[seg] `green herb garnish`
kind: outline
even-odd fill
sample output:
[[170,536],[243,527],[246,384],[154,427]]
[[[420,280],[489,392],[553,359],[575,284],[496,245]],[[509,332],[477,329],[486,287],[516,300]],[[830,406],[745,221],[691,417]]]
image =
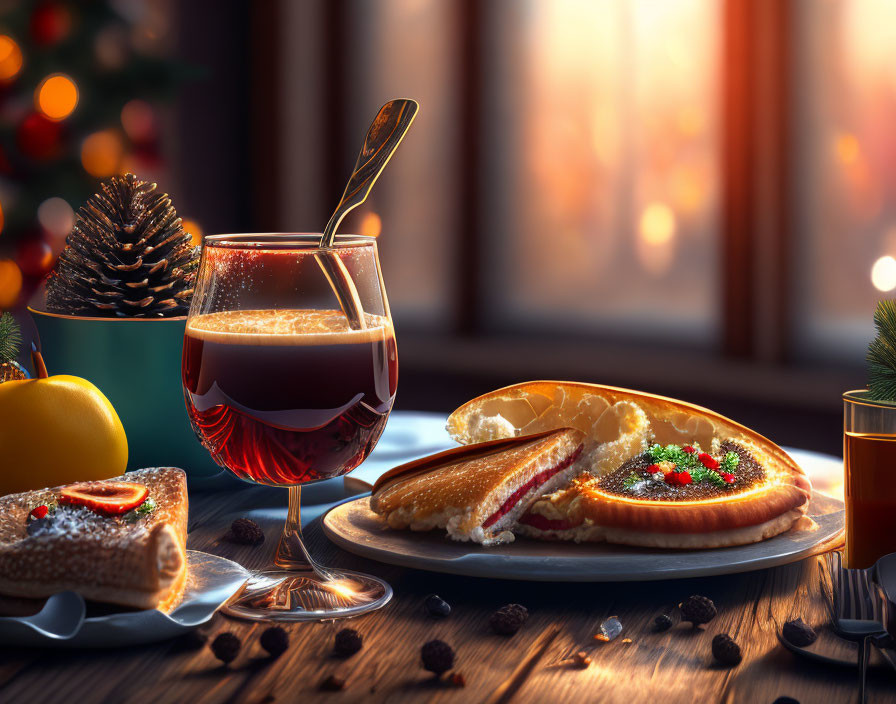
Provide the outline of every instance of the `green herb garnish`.
[[648,448],[648,452],[653,462],[661,462],[668,461],[674,463],[679,470],[687,470],[698,464],[697,456],[700,450],[690,453],[683,450],[681,446],[671,444],[664,446],[656,444]]
[[698,482],[707,481],[717,486],[725,486],[726,483],[717,471],[705,467],[701,465],[691,470],[690,474],[693,482]]
[[150,496],[139,506],[123,515],[123,519],[129,522],[133,522],[152,513],[157,507],[156,503]]
[[732,451],[728,451],[722,459],[720,465],[720,470],[729,473],[734,473],[740,462],[740,458],[738,454]]

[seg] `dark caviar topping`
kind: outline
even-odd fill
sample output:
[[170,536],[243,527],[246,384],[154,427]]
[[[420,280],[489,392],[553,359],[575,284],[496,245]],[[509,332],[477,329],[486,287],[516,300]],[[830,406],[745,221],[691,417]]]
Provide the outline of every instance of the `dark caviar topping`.
[[347,657],[356,653],[362,648],[363,642],[362,636],[358,631],[349,628],[345,628],[336,633],[334,641],[334,646],[333,653],[341,657]]
[[673,622],[671,617],[667,614],[663,614],[658,616],[654,619],[654,630],[658,632],[662,632],[668,630],[673,626]]
[[281,627],[269,627],[260,636],[259,642],[263,649],[268,652],[271,657],[277,657],[287,650],[289,643],[289,637],[287,632]]
[[451,612],[451,606],[439,596],[435,594],[431,594],[426,597],[424,604],[424,607],[427,613],[433,617],[442,618],[449,616]]
[[455,656],[453,649],[446,642],[439,640],[431,640],[423,645],[421,649],[421,655],[422,665],[425,669],[439,675],[453,668]]
[[792,644],[799,647],[803,647],[813,644],[817,638],[817,635],[813,628],[799,618],[785,623],[782,629],[782,633],[785,639]]
[[693,595],[686,600],[679,606],[682,620],[691,622],[695,628],[712,620],[717,614],[716,608],[712,600],[706,597],[697,595]]
[[253,520],[246,518],[240,518],[234,520],[229,531],[224,537],[230,542],[248,545],[257,545],[264,542],[265,536],[259,525]]
[[491,615],[489,621],[491,627],[494,632],[503,635],[513,635],[519,630],[528,618],[529,614],[528,610],[523,606],[519,604],[509,604],[500,608]]
[[781,696],[774,700],[773,704],[801,704],[798,700],[792,697],[786,696]]
[[734,666],[739,664],[742,659],[742,655],[741,650],[737,643],[727,634],[718,634],[713,638],[711,647],[714,658],[720,663],[727,666]]
[[211,648],[216,658],[227,664],[233,661],[237,656],[241,647],[241,641],[237,636],[229,632],[223,632],[217,636],[211,644]]
[[345,680],[337,677],[331,674],[324,679],[320,684],[320,689],[324,691],[342,691],[345,687]]

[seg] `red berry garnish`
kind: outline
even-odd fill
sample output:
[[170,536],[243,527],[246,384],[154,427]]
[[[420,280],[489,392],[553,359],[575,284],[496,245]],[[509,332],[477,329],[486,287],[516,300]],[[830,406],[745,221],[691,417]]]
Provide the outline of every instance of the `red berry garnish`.
[[30,513],[31,516],[36,519],[42,519],[47,515],[49,510],[47,505],[40,505],[31,510]]
[[693,446],[687,445],[682,448],[683,451],[691,454],[696,452],[695,448]]
[[681,485],[686,485],[692,483],[692,479],[690,474],[686,471],[676,473],[678,476],[677,482]]
[[699,461],[708,469],[716,470],[720,467],[719,462],[715,459],[708,453],[700,453],[698,456]]
[[725,472],[721,472],[720,475],[726,483],[733,483],[736,479],[734,475],[730,473]]
[[660,465],[655,463],[648,466],[647,469],[650,473],[655,473],[661,471],[662,471]]

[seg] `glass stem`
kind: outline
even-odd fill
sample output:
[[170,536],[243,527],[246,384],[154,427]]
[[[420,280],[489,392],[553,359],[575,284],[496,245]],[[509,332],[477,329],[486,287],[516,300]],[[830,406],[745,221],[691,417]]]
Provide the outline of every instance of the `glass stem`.
[[288,570],[315,576],[323,581],[330,581],[332,577],[327,570],[314,561],[304,543],[301,524],[301,485],[289,487],[289,503],[288,514],[278,546],[275,563],[279,567]]

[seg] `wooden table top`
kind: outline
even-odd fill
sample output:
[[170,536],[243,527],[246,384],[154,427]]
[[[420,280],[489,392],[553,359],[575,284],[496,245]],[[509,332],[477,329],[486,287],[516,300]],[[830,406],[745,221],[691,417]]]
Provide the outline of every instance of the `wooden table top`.
[[[512,702],[595,701],[624,704],[644,701],[769,703],[786,694],[804,704],[856,701],[855,670],[816,664],[792,654],[780,645],[776,634],[783,622],[798,616],[819,628],[826,623],[823,591],[827,572],[823,558],[811,558],[783,567],[731,576],[674,581],[614,584],[527,583],[469,578],[413,571],[363,560],[330,545],[315,522],[304,531],[311,550],[325,564],[373,573],[390,581],[396,596],[384,609],[349,621],[289,625],[290,648],[275,661],[266,657],[257,640],[265,626],[218,616],[202,630],[211,637],[228,630],[242,638],[243,648],[231,666],[223,667],[208,648],[189,649],[181,640],[124,649],[67,651],[0,648],[0,701],[5,702],[225,702],[282,702],[417,701],[484,702],[509,678],[545,634],[560,629],[539,662],[519,680]],[[194,493],[191,500],[189,547],[229,557],[251,568],[269,564],[285,512],[286,491],[248,486],[225,491]],[[665,633],[652,632],[652,621],[693,593],[713,598],[719,615],[702,630],[681,623]],[[449,643],[456,651],[456,671],[463,674],[467,686],[460,688],[435,679],[420,666],[420,645],[436,637]],[[504,637],[490,633],[487,617],[497,608],[512,601],[527,606],[532,616],[516,636]],[[232,520],[250,512],[262,522],[267,539],[259,548],[235,546],[220,540]],[[712,663],[710,639],[726,631],[742,646],[744,662],[730,669]],[[896,672],[880,667],[869,674],[869,703],[896,701]],[[333,635],[346,625],[359,630],[364,638],[364,649],[346,660],[332,656]],[[423,611],[424,598],[435,591],[454,607],[449,619],[435,620]],[[603,644],[593,639],[601,622],[616,614],[625,628],[616,640]],[[582,670],[557,663],[583,648],[591,653],[592,665]],[[320,682],[331,673],[347,682],[341,692],[320,691]]]

